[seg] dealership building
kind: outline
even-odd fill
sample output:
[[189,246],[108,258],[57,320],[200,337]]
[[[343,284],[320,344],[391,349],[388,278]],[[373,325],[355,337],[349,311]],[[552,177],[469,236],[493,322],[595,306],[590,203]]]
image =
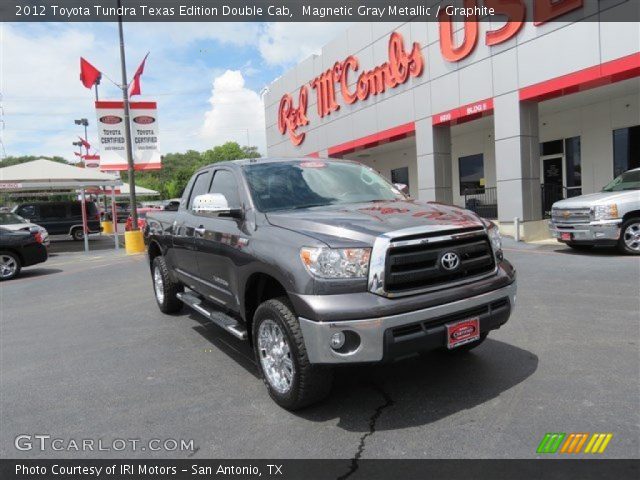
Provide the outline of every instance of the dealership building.
[[321,49],[321,54],[311,56],[277,79],[265,95],[268,156],[350,158],[372,167],[393,182],[406,184],[413,198],[465,206],[499,222],[502,232],[513,235],[516,218],[521,238],[532,240],[548,236],[545,219],[554,200],[598,191],[622,171],[640,166],[640,25],[635,22],[611,22],[607,18],[620,18],[625,9],[637,8],[637,3],[628,1],[598,12],[603,3],[566,0],[556,3],[565,10],[549,11],[549,22],[532,22],[528,11],[524,22],[462,22],[444,17],[435,22],[377,23],[355,23]]

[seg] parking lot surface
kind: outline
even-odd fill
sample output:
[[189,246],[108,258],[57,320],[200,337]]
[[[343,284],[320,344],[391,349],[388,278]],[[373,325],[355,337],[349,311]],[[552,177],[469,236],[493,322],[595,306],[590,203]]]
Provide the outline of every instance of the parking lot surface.
[[[612,432],[613,438],[602,458],[640,457],[639,323],[640,260],[607,250],[579,254],[563,246],[531,246],[505,241],[507,257],[518,267],[518,305],[509,322],[472,353],[460,357],[438,352],[388,365],[339,368],[331,397],[324,403],[292,414],[272,403],[257,373],[250,349],[187,308],[176,316],[162,315],[155,305],[146,257],[106,251],[55,255],[45,264],[25,270],[19,279],[1,284],[0,367],[1,422],[0,455],[6,458],[129,458],[134,457],[305,458],[534,458],[540,441],[546,432]],[[65,440],[102,439],[110,446],[113,439],[193,439],[194,451],[91,451],[17,450],[13,443],[19,434],[44,434]]]

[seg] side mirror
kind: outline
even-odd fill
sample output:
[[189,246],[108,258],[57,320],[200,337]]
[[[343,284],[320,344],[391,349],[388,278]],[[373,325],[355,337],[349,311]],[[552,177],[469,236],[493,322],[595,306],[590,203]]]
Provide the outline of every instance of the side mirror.
[[213,217],[220,216],[226,216],[239,217],[241,214],[241,208],[230,208],[226,198],[223,194],[215,193],[207,193],[195,197],[192,207],[193,212],[198,215]]
[[409,195],[409,189],[407,185],[406,184],[398,183],[394,183],[393,186],[398,190],[406,195]]

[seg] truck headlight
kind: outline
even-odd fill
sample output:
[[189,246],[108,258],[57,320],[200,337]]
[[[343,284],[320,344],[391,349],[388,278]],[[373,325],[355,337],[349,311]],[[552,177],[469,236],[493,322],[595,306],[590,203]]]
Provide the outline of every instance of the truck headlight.
[[489,222],[489,225],[487,226],[487,230],[492,247],[496,255],[499,259],[503,259],[502,246],[502,241],[498,226],[494,222]]
[[303,263],[309,272],[316,276],[324,278],[366,278],[368,274],[369,263],[371,251],[371,248],[357,248],[335,249],[324,247],[303,247],[300,252],[300,256]]
[[596,205],[593,210],[594,220],[609,220],[618,219],[619,217],[617,204],[609,204],[605,205]]

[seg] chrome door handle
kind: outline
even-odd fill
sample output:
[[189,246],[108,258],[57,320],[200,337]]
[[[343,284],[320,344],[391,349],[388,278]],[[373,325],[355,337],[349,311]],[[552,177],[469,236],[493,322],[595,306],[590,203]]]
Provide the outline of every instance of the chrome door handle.
[[198,227],[194,229],[194,231],[195,233],[200,236],[204,236],[204,234],[206,230],[204,227]]

